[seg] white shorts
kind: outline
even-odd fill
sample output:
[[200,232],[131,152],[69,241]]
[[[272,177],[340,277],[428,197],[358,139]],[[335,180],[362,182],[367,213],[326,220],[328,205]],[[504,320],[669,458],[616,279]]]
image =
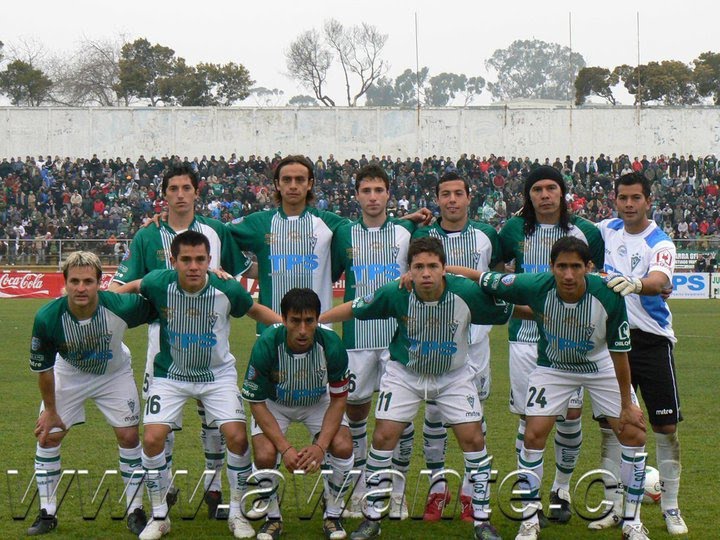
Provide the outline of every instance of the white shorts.
[[[325,394],[316,405],[300,407],[291,407],[277,403],[269,399],[265,401],[266,406],[276,420],[283,434],[287,433],[287,429],[291,423],[296,422],[304,424],[312,438],[316,437],[321,431],[322,423],[330,402],[329,394]],[[263,433],[259,426],[253,418],[251,424],[250,432],[252,437]],[[348,423],[344,416],[340,424],[347,427]]]
[[[140,400],[130,364],[120,370],[110,374],[99,375],[82,372],[61,359],[56,362],[54,369],[56,407],[60,417],[67,428],[85,422],[85,400],[92,399],[111,427],[127,427],[139,425],[140,416]],[[41,404],[40,412],[44,411],[44,404]]]
[[235,381],[227,380],[205,383],[195,383],[171,380],[164,378],[158,378],[153,380],[148,392],[143,419],[143,424],[163,424],[168,425],[174,430],[182,430],[183,408],[187,400],[192,398],[202,400],[205,410],[205,424],[210,427],[218,427],[227,422],[246,422],[246,417],[240,392]]
[[[509,404],[511,413],[524,415],[527,401],[526,398],[528,391],[528,379],[530,374],[534,371],[537,366],[537,343],[515,342],[510,342],[509,347],[509,369],[511,386]],[[583,408],[583,391],[581,386],[569,398],[566,409],[559,416],[565,416],[568,408]]]
[[438,375],[421,375],[394,361],[389,361],[382,379],[375,412],[376,419],[392,420],[399,422],[412,422],[418,411],[420,403],[430,400],[435,401],[445,422],[450,425],[481,421],[483,414],[483,407],[477,395],[473,370],[467,365],[447,373]]
[[380,381],[386,365],[389,360],[389,349],[370,349],[362,350],[358,349],[356,350],[348,350],[350,382],[349,383],[348,404],[361,404],[369,402],[374,394],[379,388]]
[[479,398],[483,401],[487,400],[490,394],[491,384],[490,355],[490,341],[489,336],[490,326],[482,325],[471,325],[470,332],[470,342],[468,350],[468,363],[473,370],[475,374],[474,380]]
[[[576,394],[579,388],[587,390],[591,398],[593,414],[595,418],[606,417],[619,418],[621,410],[621,394],[613,365],[609,364],[601,367],[597,373],[577,373],[539,366],[530,374],[526,402],[525,414],[529,416],[553,416],[564,415],[568,405],[568,401]],[[632,402],[637,404],[637,399],[631,387]]]
[[160,349],[159,341],[160,337],[160,324],[158,322],[148,324],[148,336],[146,362],[142,385],[142,396],[143,400],[147,400],[148,390],[153,380],[154,366],[154,358],[159,353]]

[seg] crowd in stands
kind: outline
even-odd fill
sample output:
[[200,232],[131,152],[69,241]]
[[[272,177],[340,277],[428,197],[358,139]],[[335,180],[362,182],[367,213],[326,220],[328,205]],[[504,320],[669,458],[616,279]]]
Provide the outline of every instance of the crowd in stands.
[[[272,206],[273,170],[282,157],[238,156],[234,153],[227,159],[222,156],[144,158],[102,158],[19,157],[3,158],[0,163],[0,258],[23,249],[30,252],[39,264],[51,239],[107,238],[105,247],[121,257],[128,240],[145,219],[161,211],[163,207],[160,185],[164,169],[174,161],[189,162],[201,176],[198,213],[228,221]],[[403,158],[384,155],[337,160],[332,154],[314,159],[316,206],[354,219],[360,210],[354,196],[353,182],[355,172],[370,161],[380,164],[392,178],[390,214],[401,215],[424,206],[437,212],[434,197],[435,182],[444,172],[454,170],[470,179],[472,194],[471,217],[500,227],[522,204],[522,182],[532,169],[542,164],[552,165],[562,171],[568,186],[568,203],[574,212],[595,222],[614,215],[613,179],[630,171],[642,172],[652,181],[654,200],[652,217],[672,238],[705,240],[720,235],[718,193],[720,167],[715,156],[696,157],[672,154],[649,158],[621,155],[613,157],[601,153],[598,157],[532,158],[469,155],[463,154],[456,159],[442,156]],[[32,240],[19,247],[18,239]]]

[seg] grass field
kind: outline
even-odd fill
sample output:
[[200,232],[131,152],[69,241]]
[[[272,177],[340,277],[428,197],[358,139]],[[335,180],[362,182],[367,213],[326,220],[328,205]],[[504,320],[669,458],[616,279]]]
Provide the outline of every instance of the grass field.
[[[713,509],[720,454],[717,430],[709,420],[717,410],[717,391],[720,381],[718,363],[720,307],[716,301],[676,300],[671,302],[679,342],[675,352],[685,421],[681,425],[683,474],[681,492],[681,507],[693,538],[713,538],[718,519]],[[0,387],[5,411],[0,420],[0,470],[17,469],[19,481],[2,480],[0,490],[0,538],[22,537],[38,511],[33,505],[26,520],[13,520],[9,496],[15,501],[15,514],[22,514],[28,503],[17,505],[32,475],[35,441],[32,432],[39,402],[36,378],[28,369],[28,354],[33,315],[45,301],[35,300],[0,300]],[[491,335],[493,388],[485,409],[489,426],[488,447],[500,480],[515,468],[514,440],[517,419],[508,412],[507,329],[495,328]],[[94,407],[87,406],[87,424],[73,428],[63,444],[62,469],[88,469],[90,479],[81,484],[86,502],[104,470],[117,468],[117,452],[113,434]],[[90,508],[80,509],[80,495],[77,481],[70,488],[59,513],[59,526],[52,538],[131,538],[123,521],[113,521],[106,509],[93,521],[82,520],[82,513],[91,514]],[[388,539],[471,538],[471,525],[459,521],[432,523],[409,521],[383,523],[383,537]],[[176,438],[175,469],[188,469],[190,484],[199,478],[203,467],[199,439],[199,420],[192,404],[186,407],[184,429]],[[172,538],[198,538],[231,537],[225,522],[211,521],[201,512],[195,520],[182,520],[174,513]],[[568,525],[557,525],[543,531],[542,537],[547,539],[618,538],[619,530],[589,533],[583,520],[575,516]],[[583,450],[574,480],[599,464],[599,436],[586,406]],[[323,539],[320,516],[316,515],[311,521],[300,520],[293,505],[284,511],[286,538]],[[254,323],[235,320],[233,350],[239,361],[238,372],[244,373],[247,356],[254,339]],[[144,367],[146,331],[144,327],[128,332],[126,341],[133,353],[135,373],[139,382]],[[659,507],[644,505],[641,513],[652,538],[667,538]],[[493,497],[494,523],[506,539],[515,537],[518,525],[499,513],[498,500]],[[415,487],[418,472],[423,465],[421,438],[417,436],[408,484],[409,499]],[[447,465],[461,471],[462,454],[451,437]],[[545,483],[550,484],[553,474],[552,442],[546,452]],[[655,465],[653,437],[649,435],[649,463]],[[305,437],[304,430],[296,430],[291,437],[302,445]],[[351,520],[345,523],[349,531],[356,527],[357,521]]]

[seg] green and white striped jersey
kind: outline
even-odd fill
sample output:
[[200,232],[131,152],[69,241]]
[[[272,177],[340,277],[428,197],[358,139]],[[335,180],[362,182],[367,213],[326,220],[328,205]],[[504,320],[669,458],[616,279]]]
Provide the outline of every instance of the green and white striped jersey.
[[[175,231],[165,222],[161,222],[160,227],[150,226],[140,229],[135,235],[122,261],[117,270],[113,280],[123,284],[143,277],[152,270],[165,269],[172,269],[170,247],[174,237],[182,231]],[[195,216],[188,229],[204,234],[210,240],[210,268],[215,269],[221,267],[230,274],[237,276],[243,273],[251,266],[252,262],[240,251],[235,249],[228,229],[222,222],[201,216]]]
[[43,306],[36,314],[33,327],[30,356],[30,369],[37,372],[49,370],[55,365],[56,359],[66,362],[78,370],[93,374],[111,374],[130,364],[129,350],[121,343],[126,329],[135,327],[147,322],[156,316],[149,303],[139,295],[119,294],[106,291],[98,291],[99,299],[97,309],[90,319],[78,320],[69,310],[67,297],[58,298]]
[[[499,234],[503,260],[507,263],[515,259],[515,273],[536,273],[550,271],[550,253],[553,243],[564,236],[573,236],[585,242],[590,248],[592,260],[598,270],[603,268],[604,246],[601,235],[593,223],[581,217],[570,215],[570,228],[567,232],[557,225],[537,224],[534,233],[530,236],[525,236],[524,228],[525,222],[524,218],[517,216],[510,218]],[[509,323],[509,342],[537,343],[539,339],[538,329],[535,321],[514,319]]]
[[[330,257],[332,237],[337,228],[348,220],[332,213],[307,207],[300,216],[286,216],[281,208],[253,213],[228,226],[239,248],[256,254],[258,260],[259,286],[259,302],[279,314],[281,298],[292,288],[310,288],[317,292],[323,312],[332,306],[332,286]],[[258,323],[258,334],[266,327]]]
[[445,289],[439,301],[426,303],[416,296],[415,292],[399,289],[397,283],[391,282],[366,297],[356,299],[352,306],[353,316],[362,319],[393,318],[398,321],[398,329],[394,335],[389,347],[391,358],[418,373],[437,375],[458,369],[466,363],[470,324],[505,324],[512,315],[513,306],[501,301],[497,301],[482,291],[477,283],[460,276],[445,275]]
[[253,305],[253,299],[239,282],[232,280],[222,280],[210,272],[204,289],[196,293],[187,293],[180,288],[177,272],[173,270],[154,270],[141,281],[141,294],[147,298],[158,312],[160,325],[160,352],[155,356],[153,371],[155,377],[188,382],[213,382],[222,379],[236,381],[235,357],[229,351],[230,317],[243,317]]
[[[332,245],[332,263],[333,281],[337,281],[344,270],[345,274],[345,301],[366,296],[385,284],[398,278],[407,271],[407,252],[414,224],[407,220],[388,218],[380,228],[368,228],[362,220],[342,225],[335,233]],[[347,349],[386,349],[398,325],[394,319],[363,321],[354,318],[343,323],[343,341]]]
[[597,275],[586,274],[586,292],[577,303],[566,303],[557,296],[555,277],[549,272],[520,275],[488,272],[481,278],[481,287],[487,293],[510,302],[529,305],[534,312],[539,331],[538,352],[538,365],[578,373],[594,373],[608,363],[612,363],[609,351],[624,352],[630,350],[630,335],[624,298],[608,289],[602,278]]
[[314,405],[329,392],[331,397],[341,397],[347,395],[349,381],[347,352],[340,338],[333,331],[317,327],[312,348],[308,351],[300,354],[294,353],[287,348],[287,328],[283,325],[276,325],[265,330],[255,343],[251,354],[242,390],[244,400],[259,402],[269,399],[279,404],[291,407],[302,407]]
[[495,266],[501,259],[501,253],[498,235],[493,227],[485,223],[469,220],[462,231],[448,233],[442,227],[441,221],[429,226],[418,229],[413,235],[413,239],[429,236],[440,239],[443,244],[448,265],[459,266],[485,271]]

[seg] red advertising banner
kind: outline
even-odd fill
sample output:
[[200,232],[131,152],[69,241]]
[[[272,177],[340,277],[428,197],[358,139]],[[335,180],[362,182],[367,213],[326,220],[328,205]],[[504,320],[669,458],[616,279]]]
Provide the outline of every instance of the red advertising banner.
[[[10,271],[0,271],[0,298],[57,298],[63,294],[64,280],[62,272],[41,272],[17,270]],[[259,289],[259,284],[257,280],[243,278],[239,280],[253,297],[257,297]],[[333,296],[342,297],[344,293],[344,279],[334,284]],[[106,289],[112,280],[113,272],[103,274],[101,288]]]

